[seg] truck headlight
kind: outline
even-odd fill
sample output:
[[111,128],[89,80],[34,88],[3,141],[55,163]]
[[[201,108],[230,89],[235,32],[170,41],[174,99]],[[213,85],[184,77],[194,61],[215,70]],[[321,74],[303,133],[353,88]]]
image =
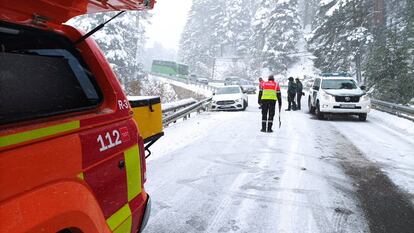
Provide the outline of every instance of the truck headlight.
[[322,92],[321,95],[322,99],[329,102],[334,102],[335,100],[334,96],[328,94],[324,92]]
[[362,96],[361,97],[360,101],[369,101],[370,99],[368,95],[366,94]]

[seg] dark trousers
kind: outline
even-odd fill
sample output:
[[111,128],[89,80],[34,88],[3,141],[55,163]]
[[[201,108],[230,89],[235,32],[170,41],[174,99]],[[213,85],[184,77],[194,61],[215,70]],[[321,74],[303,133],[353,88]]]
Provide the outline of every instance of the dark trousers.
[[271,129],[273,124],[273,121],[275,113],[276,100],[261,100],[262,106],[262,129],[266,129],[266,124],[267,122],[267,127]]
[[297,96],[297,109],[301,110],[299,109],[301,109],[301,104],[302,92],[299,93],[298,91]]
[[288,93],[288,108],[289,110],[293,109],[294,110],[296,109],[296,105],[295,101],[296,93]]

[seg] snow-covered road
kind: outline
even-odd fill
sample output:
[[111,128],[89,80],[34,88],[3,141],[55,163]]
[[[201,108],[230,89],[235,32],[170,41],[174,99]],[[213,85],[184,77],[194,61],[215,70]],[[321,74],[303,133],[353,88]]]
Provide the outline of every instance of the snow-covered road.
[[347,118],[340,118],[329,121],[319,121],[305,111],[282,112],[282,127],[271,134],[260,132],[260,113],[256,103],[256,96],[250,96],[250,105],[246,112],[223,112],[205,113],[174,125],[165,130],[166,135],[152,147],[153,154],[147,161],[147,180],[146,187],[153,200],[151,217],[145,232],[275,232],[413,232],[414,226],[414,151],[414,140],[410,133],[393,129],[376,118],[361,122]]

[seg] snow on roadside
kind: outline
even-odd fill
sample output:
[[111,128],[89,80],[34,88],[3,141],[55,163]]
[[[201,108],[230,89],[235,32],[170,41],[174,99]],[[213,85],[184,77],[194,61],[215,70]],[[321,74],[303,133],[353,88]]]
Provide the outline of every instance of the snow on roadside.
[[167,110],[183,105],[185,105],[197,102],[197,100],[193,98],[189,98],[187,99],[183,99],[178,101],[167,103],[162,104],[162,109],[163,111]]
[[379,125],[385,126],[392,130],[396,131],[399,135],[401,132],[406,135],[409,134],[410,138],[414,138],[414,122],[388,113],[382,112],[378,110],[372,110],[368,115],[369,119]]
[[164,136],[151,147],[152,155],[148,159],[148,161],[154,160],[159,158],[167,154],[173,153],[177,150],[186,146],[191,145],[195,141],[201,138],[210,133],[209,130],[215,125],[217,125],[217,122],[222,122],[228,119],[235,117],[235,114],[231,114],[231,112],[227,114],[223,113],[205,112],[198,115],[192,117],[185,121],[178,122],[169,126],[164,129],[165,136]]
[[181,87],[185,89],[187,89],[201,95],[203,95],[207,97],[211,97],[213,93],[211,90],[208,90],[204,88],[200,85],[188,84],[178,81],[162,77],[153,75],[150,75],[149,78],[151,79],[160,81],[164,83],[169,83],[169,84]]

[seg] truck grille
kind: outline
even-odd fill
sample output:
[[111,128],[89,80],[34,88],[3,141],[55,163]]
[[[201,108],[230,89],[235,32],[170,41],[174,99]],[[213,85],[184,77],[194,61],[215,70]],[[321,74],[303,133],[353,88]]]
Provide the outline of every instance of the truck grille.
[[217,101],[217,105],[228,105],[236,103],[234,102],[236,101],[229,100],[227,101]]
[[337,102],[350,102],[355,103],[359,102],[360,96],[335,96],[336,103]]

